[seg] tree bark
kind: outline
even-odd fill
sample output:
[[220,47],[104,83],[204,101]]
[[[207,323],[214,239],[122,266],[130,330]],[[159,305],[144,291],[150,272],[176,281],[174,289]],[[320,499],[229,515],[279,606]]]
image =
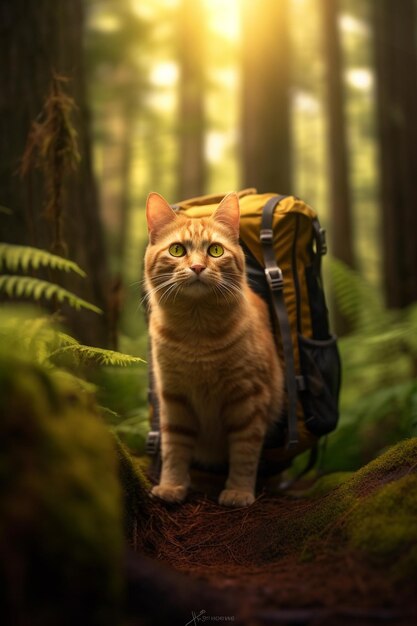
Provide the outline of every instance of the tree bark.
[[292,159],[290,105],[291,51],[289,28],[289,0],[260,0],[256,2],[245,0],[242,4],[242,23],[243,35],[242,58],[242,114],[241,137],[243,166],[242,177],[242,187],[256,187],[259,192],[276,191],[280,193],[292,193]]
[[[329,196],[330,204],[329,217],[331,236],[331,247],[333,256],[342,261],[351,268],[355,267],[355,257],[353,241],[351,199],[348,150],[346,131],[345,96],[343,85],[343,79],[344,67],[339,29],[338,25],[339,7],[339,0],[321,0],[323,52],[326,70],[326,80],[327,138],[327,147],[329,178]],[[340,335],[347,334],[351,329],[349,323],[340,312],[336,301],[333,308],[333,322],[336,332]]]
[[[66,76],[70,79],[66,87],[67,93],[76,101],[77,109],[74,118],[81,160],[79,168],[66,180],[64,204],[64,239],[68,249],[68,256],[77,262],[87,272],[88,278],[83,281],[66,275],[60,276],[60,284],[106,310],[107,263],[92,167],[89,128],[89,115],[86,103],[83,56],[83,0],[64,0],[57,2],[48,0],[0,0],[0,204],[11,208],[12,215],[1,218],[1,240],[10,242],[35,245],[49,250],[52,244],[52,229],[44,215],[45,193],[41,171],[31,171],[23,181],[17,173],[32,123],[39,116],[49,89],[53,73]],[[102,345],[107,344],[107,324],[106,315],[98,317],[91,313],[65,309],[67,324],[74,334],[84,342]]]
[[377,114],[379,137],[381,184],[380,188],[383,225],[383,274],[386,302],[389,307],[404,307],[417,300],[417,195],[416,182],[417,160],[417,55],[415,29],[416,25],[416,9],[414,0],[379,0],[373,3],[375,61],[377,85]]
[[204,99],[205,83],[204,66],[205,62],[204,45],[205,34],[204,15],[202,0],[181,0],[179,15],[179,65],[180,69],[179,92],[179,153],[178,185],[177,192],[179,200],[204,194],[206,182],[206,170],[204,150],[205,128],[205,120]]
[[343,83],[343,74],[344,68],[338,24],[338,17],[339,13],[338,0],[322,0],[323,34],[323,49],[326,66],[326,82],[327,92],[326,102],[328,126],[327,138],[329,171],[330,175],[330,219],[332,235],[332,248],[334,256],[351,267],[355,266],[352,229],[351,197],[349,175],[349,167],[348,150],[346,133],[345,98]]

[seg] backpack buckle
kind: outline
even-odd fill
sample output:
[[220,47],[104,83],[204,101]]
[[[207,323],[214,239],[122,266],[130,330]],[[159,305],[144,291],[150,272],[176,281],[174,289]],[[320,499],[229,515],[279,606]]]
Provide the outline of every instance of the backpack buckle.
[[327,247],[326,234],[326,229],[322,228],[320,228],[319,233],[320,249],[320,253],[322,256],[326,254],[328,249]]
[[260,239],[261,243],[266,244],[272,244],[273,240],[273,230],[268,228],[269,229],[261,229],[260,232]]
[[159,450],[160,444],[160,431],[150,431],[147,436],[146,443],[146,454],[153,456],[157,454]]
[[283,277],[281,269],[277,266],[278,267],[270,268],[266,267],[265,272],[266,278],[270,288],[273,291],[281,291],[283,288]]

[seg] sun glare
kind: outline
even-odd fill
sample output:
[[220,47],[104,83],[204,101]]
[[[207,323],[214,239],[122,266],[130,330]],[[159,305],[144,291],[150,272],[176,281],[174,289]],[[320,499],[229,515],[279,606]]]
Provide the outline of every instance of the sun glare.
[[178,78],[178,65],[174,62],[166,61],[158,63],[151,69],[150,78],[151,82],[154,86],[161,87],[165,87],[169,88],[175,86],[177,82]]
[[95,29],[104,33],[112,33],[117,31],[120,27],[120,21],[117,16],[109,14],[104,13],[95,15],[92,20],[92,24]]
[[346,72],[346,77],[348,84],[357,89],[363,91],[370,91],[373,86],[373,76],[371,72],[367,69],[363,68],[352,68]]
[[351,15],[346,14],[342,14],[339,20],[339,24],[342,31],[355,35],[365,36],[369,35],[369,29],[365,22],[362,21]]
[[221,34],[226,38],[232,40],[236,40],[239,38],[240,30],[240,26],[238,0],[205,0],[205,9],[207,13],[209,24],[213,30]]

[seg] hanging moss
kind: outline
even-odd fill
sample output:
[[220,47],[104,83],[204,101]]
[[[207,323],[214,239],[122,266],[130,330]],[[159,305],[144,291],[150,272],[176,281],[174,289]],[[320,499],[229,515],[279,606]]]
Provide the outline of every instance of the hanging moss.
[[0,551],[0,584],[3,606],[1,611],[3,623],[17,623],[46,626],[72,624],[114,626],[118,621],[122,590],[123,531],[121,497],[114,443],[99,418],[89,392],[74,378],[60,374],[52,375],[41,368],[13,357],[0,357]]
[[67,245],[64,239],[63,225],[63,200],[66,175],[77,168],[80,158],[77,143],[77,135],[72,120],[72,114],[75,108],[75,102],[65,91],[65,85],[69,82],[69,78],[53,73],[48,94],[45,100],[40,117],[41,121],[37,120],[33,122],[23,156],[20,171],[22,178],[26,177],[30,171],[36,168],[41,169],[44,180],[45,204],[45,215],[53,225],[54,239],[52,245],[52,251],[62,256],[67,256]]

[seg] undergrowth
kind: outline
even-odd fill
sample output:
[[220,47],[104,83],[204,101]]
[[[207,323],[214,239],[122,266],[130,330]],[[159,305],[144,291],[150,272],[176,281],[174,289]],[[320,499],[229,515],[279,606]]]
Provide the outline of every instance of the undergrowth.
[[371,460],[389,445],[405,438],[417,435],[417,307],[416,303],[402,310],[386,309],[379,289],[367,281],[358,273],[335,259],[330,260],[332,287],[340,310],[347,318],[354,331],[339,340],[343,368],[341,402],[341,419],[337,430],[328,437],[328,445],[321,464],[323,471],[355,470]]
[[[143,369],[144,360],[139,356],[134,356],[120,352],[81,344],[78,340],[64,330],[59,310],[53,315],[36,309],[3,303],[0,308],[0,345],[11,353],[24,354],[35,362],[52,369],[64,369],[81,379],[89,379],[98,384],[97,393],[100,403],[103,397],[107,404],[103,409],[103,415],[111,429],[120,434],[123,440],[135,450],[139,452],[144,452],[147,427],[147,416],[142,409],[131,405],[125,415],[119,413],[119,407],[113,402],[111,397],[103,392],[101,385],[105,378],[103,371],[111,367],[114,372],[123,367],[135,368],[136,376],[135,384],[131,385],[130,396],[136,403],[137,393],[132,394],[141,377],[137,369]],[[44,250],[31,247],[0,243],[0,292],[12,301],[20,298],[36,303],[40,301],[48,302],[53,300],[56,307],[64,301],[75,309],[87,309],[97,314],[102,314],[100,309],[57,284],[46,281],[30,275],[21,275],[43,268],[75,273],[86,278],[85,272],[74,262]],[[117,375],[119,382],[121,377]]]

